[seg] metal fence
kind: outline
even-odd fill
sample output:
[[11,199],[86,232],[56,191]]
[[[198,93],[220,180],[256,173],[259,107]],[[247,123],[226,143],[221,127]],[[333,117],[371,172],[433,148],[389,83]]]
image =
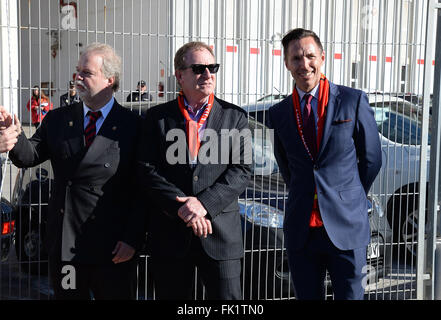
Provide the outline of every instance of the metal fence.
[[[370,192],[372,207],[369,215],[371,226],[371,241],[367,254],[369,263],[366,270],[366,299],[422,299],[434,286],[436,223],[438,212],[436,169],[440,156],[430,152],[439,142],[434,126],[437,122],[439,94],[433,91],[434,83],[440,84],[435,76],[435,50],[438,2],[418,0],[319,0],[95,0],[60,1],[46,0],[7,0],[0,2],[0,103],[18,114],[22,123],[31,124],[31,116],[26,107],[34,85],[39,85],[57,109],[60,105],[60,96],[68,91],[68,81],[74,78],[76,64],[82,49],[91,42],[106,42],[114,47],[123,59],[123,74],[120,90],[114,94],[118,102],[124,102],[140,80],[144,80],[153,100],[145,103],[124,103],[127,107],[142,113],[147,108],[174,98],[177,92],[173,66],[174,53],[184,43],[193,40],[203,41],[212,46],[221,68],[217,78],[216,96],[243,107],[248,113],[250,128],[265,128],[267,108],[292,92],[293,82],[284,65],[281,38],[291,28],[302,27],[314,30],[322,40],[326,56],[323,71],[330,81],[365,90],[375,114],[382,143],[383,166]],[[2,252],[0,293],[1,299],[49,299],[50,291],[47,275],[47,256],[44,249],[47,204],[53,178],[49,163],[26,170],[19,170],[3,158],[2,210],[11,214],[2,213]],[[274,159],[268,137],[254,137],[255,143],[269,147],[254,151],[255,161],[251,183],[239,200],[244,233],[245,256],[242,262],[242,283],[244,299],[293,299],[282,231],[284,208],[287,191]],[[138,299],[155,299],[154,286],[151,279],[148,254],[141,252],[138,266]],[[195,299],[204,299],[204,288],[195,272]],[[15,233],[7,232],[12,227],[10,215],[15,217]],[[34,129],[30,124],[25,133],[30,136]],[[327,295],[332,297],[332,286],[327,286]]]

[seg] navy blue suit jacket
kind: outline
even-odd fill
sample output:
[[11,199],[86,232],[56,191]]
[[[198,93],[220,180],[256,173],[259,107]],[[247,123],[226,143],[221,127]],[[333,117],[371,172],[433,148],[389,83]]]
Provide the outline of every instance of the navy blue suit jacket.
[[330,83],[330,92],[322,139],[316,161],[312,161],[305,148],[298,132],[291,95],[269,109],[269,126],[274,129],[274,152],[282,175],[289,189],[289,195],[285,208],[284,231],[288,247],[293,250],[301,249],[306,242],[309,232],[309,221],[312,209],[314,193],[316,186],[320,212],[325,228],[330,239],[337,248],[344,250],[359,248],[368,245],[370,238],[370,230],[368,214],[367,194],[381,166],[381,146],[378,132],[372,109],[369,105],[366,94],[362,91]]

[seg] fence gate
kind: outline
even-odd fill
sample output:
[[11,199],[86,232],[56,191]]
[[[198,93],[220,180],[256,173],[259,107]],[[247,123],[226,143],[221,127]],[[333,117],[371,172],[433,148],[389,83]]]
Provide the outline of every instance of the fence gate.
[[[292,92],[294,82],[284,65],[281,39],[289,29],[301,27],[314,30],[322,40],[326,57],[323,72],[332,82],[364,90],[374,111],[378,129],[382,145],[383,166],[369,194],[370,204],[371,241],[368,250],[365,283],[365,298],[375,300],[434,299],[438,205],[439,130],[440,40],[435,41],[440,3],[433,0],[314,0],[59,0],[0,0],[0,103],[18,115],[28,138],[35,131],[27,105],[37,84],[55,108],[60,108],[61,96],[69,90],[69,81],[74,79],[79,56],[89,42],[104,42],[114,47],[123,60],[123,74],[120,89],[115,94],[116,100],[141,115],[148,108],[174,98],[177,92],[173,66],[174,53],[182,44],[194,40],[204,41],[211,46],[221,67],[217,77],[216,95],[245,109],[248,113],[250,129],[266,133],[253,136],[254,167],[250,185],[239,200],[245,250],[242,265],[243,298],[275,300],[294,299],[290,278],[282,229],[288,191],[279,172],[266,127],[266,110]],[[51,290],[47,276],[47,255],[45,249],[45,236],[48,201],[53,182],[53,174],[49,161],[35,168],[18,170],[2,153],[0,299],[50,299]],[[140,252],[138,267],[138,299],[155,299],[148,250]],[[152,98],[146,102],[127,103],[126,98],[143,79]],[[205,293],[196,269],[194,299],[204,299]],[[332,288],[329,284],[326,294],[332,298]]]

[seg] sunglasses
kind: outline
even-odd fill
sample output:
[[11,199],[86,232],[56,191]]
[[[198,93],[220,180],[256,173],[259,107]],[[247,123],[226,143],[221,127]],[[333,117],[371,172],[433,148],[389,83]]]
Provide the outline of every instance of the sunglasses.
[[207,68],[209,71],[209,72],[213,74],[218,72],[220,65],[221,64],[211,64],[207,65],[201,64],[193,64],[188,67],[182,69],[184,70],[185,69],[191,68],[194,74],[203,74]]

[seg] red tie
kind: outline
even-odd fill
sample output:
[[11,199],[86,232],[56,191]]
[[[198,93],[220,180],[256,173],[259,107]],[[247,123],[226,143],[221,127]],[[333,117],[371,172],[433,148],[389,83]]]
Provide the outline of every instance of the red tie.
[[88,111],[87,116],[89,116],[89,122],[86,127],[85,130],[85,140],[86,148],[88,148],[92,143],[96,135],[96,122],[101,115],[101,111],[93,112],[92,111]]
[[315,118],[314,113],[312,109],[311,102],[313,96],[307,93],[304,97],[306,104],[303,110],[302,119],[303,117],[303,132],[306,143],[311,154],[314,159],[316,158],[317,154],[317,146],[316,135]]

